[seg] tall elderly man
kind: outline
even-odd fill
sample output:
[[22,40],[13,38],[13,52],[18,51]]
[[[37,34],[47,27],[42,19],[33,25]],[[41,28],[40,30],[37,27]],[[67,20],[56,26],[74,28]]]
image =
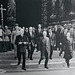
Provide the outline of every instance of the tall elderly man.
[[48,59],[50,51],[50,45],[49,38],[47,36],[47,32],[45,31],[43,31],[43,37],[42,37],[40,42],[41,46],[40,50],[41,54],[39,62],[39,65],[44,58],[45,58],[45,63],[44,68],[48,69]]

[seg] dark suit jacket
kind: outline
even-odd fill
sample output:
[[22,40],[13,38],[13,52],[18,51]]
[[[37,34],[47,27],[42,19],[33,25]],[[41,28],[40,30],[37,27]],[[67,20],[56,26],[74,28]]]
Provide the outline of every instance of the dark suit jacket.
[[35,47],[35,40],[36,42],[35,34],[33,32],[31,37],[30,33],[28,33],[28,37],[29,41],[33,47],[34,45]]
[[40,38],[42,37],[42,31],[40,32],[37,31],[36,34],[36,41],[37,43],[40,42]]
[[[28,45],[23,43],[26,42],[28,43],[28,39],[27,36],[24,35],[23,37],[20,35],[19,34],[16,38],[15,44],[17,45],[19,51],[22,52],[26,52],[26,47]],[[22,44],[19,44],[19,42],[22,42]]]

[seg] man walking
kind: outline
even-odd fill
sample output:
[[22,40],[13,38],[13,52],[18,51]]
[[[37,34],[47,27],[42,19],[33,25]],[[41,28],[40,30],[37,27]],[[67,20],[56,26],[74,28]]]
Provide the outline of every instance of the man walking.
[[28,40],[26,35],[24,35],[24,30],[22,29],[20,30],[21,34],[22,35],[18,35],[16,38],[16,41],[15,42],[17,46],[17,53],[18,61],[18,65],[20,65],[21,61],[21,54],[23,56],[23,60],[22,67],[23,70],[26,70],[26,47],[28,43]]
[[47,32],[45,31],[43,31],[43,37],[41,39],[41,43],[40,41],[41,45],[41,49],[40,47],[41,51],[40,49],[41,55],[39,62],[39,65],[44,58],[45,56],[45,63],[44,68],[48,69],[48,65],[47,67],[48,62],[48,58],[49,54],[50,46],[49,38],[47,36]]
[[53,33],[51,28],[49,28],[48,31],[48,35],[50,43],[50,59],[52,59],[53,52],[54,48],[56,45],[56,38],[54,33]]

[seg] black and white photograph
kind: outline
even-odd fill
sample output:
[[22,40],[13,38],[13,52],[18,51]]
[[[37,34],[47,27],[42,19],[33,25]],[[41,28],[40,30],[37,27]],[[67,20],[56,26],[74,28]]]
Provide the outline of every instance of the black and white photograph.
[[0,0],[0,75],[75,75],[75,0]]

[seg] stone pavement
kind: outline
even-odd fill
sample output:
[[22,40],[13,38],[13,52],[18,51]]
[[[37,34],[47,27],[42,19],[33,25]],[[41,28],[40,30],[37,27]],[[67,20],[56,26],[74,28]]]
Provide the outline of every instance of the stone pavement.
[[24,72],[26,71],[22,72],[19,72],[15,73],[17,72],[13,73],[1,73],[0,75],[75,75],[75,69],[68,68],[65,70],[56,70],[50,71],[52,70],[48,71],[47,70],[45,71],[40,71],[36,72],[38,71],[30,72]]
[[[27,72],[26,70],[27,73],[30,72],[28,73],[33,72],[40,72],[49,71],[47,72],[52,71],[57,71],[61,70],[59,71],[63,70],[67,70],[68,69],[66,65],[65,60],[63,58],[63,53],[61,57],[59,57],[59,51],[54,51],[53,55],[53,59],[51,60],[49,60],[48,67],[49,65],[49,69],[48,70],[44,68],[44,62],[45,60],[42,61],[40,65],[38,65],[38,63],[40,56],[40,52],[36,52],[35,50],[33,57],[33,61],[29,60],[28,58],[26,61]],[[18,67],[17,64],[17,60],[14,59],[14,51],[10,51],[8,52],[0,53],[0,71],[1,75],[3,73],[22,73],[26,72],[22,70],[21,69],[22,64],[21,63]],[[70,69],[73,70],[75,69],[75,52],[73,52],[73,57],[70,61]]]

